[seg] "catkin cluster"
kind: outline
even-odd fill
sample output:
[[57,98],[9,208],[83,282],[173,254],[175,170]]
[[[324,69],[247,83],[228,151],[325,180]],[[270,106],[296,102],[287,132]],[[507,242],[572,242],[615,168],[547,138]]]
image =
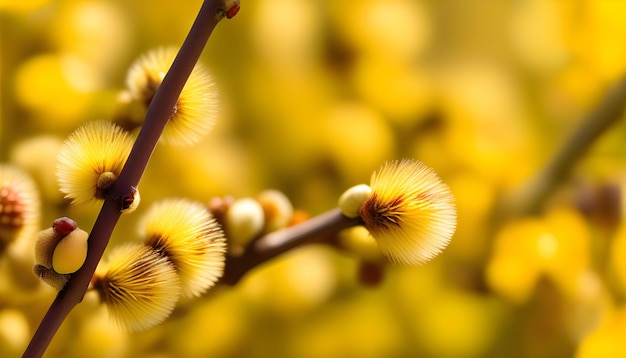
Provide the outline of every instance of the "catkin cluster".
[[[113,249],[97,268],[90,285],[107,307],[114,321],[128,330],[139,331],[156,325],[169,316],[181,297],[191,298],[200,296],[213,286],[224,273],[227,248],[232,257],[242,256],[252,243],[264,234],[285,228],[295,222],[293,205],[281,191],[267,190],[252,198],[215,198],[207,205],[187,199],[178,198],[162,200],[152,205],[139,220],[139,239]],[[451,192],[432,169],[417,160],[404,159],[385,163],[372,175],[369,185],[361,184],[348,189],[339,199],[339,207],[345,217],[358,218],[362,225],[339,232],[339,246],[359,254],[363,261],[376,264],[387,261],[404,264],[421,264],[438,255],[447,245],[456,228],[456,210]],[[127,78],[127,87],[119,96],[121,106],[113,121],[98,120],[86,123],[71,134],[58,153],[57,181],[66,198],[76,205],[96,200],[112,199],[118,202],[120,211],[128,213],[136,209],[141,199],[136,187],[129,198],[110,198],[109,194],[120,175],[133,146],[134,129],[138,127],[176,54],[175,49],[160,49],[142,56],[130,68]],[[35,274],[60,291],[70,278],[83,265],[87,252],[89,235],[68,218],[60,218],[37,236]],[[217,106],[217,95],[210,76],[200,65],[195,67],[171,113],[162,136],[163,142],[178,145],[197,143],[212,126]],[[2,200],[7,201],[14,197],[2,193]]]
[[[204,204],[185,199],[166,199],[152,205],[139,221],[139,241],[132,241],[113,249],[99,265],[92,279],[90,288],[96,291],[115,321],[128,330],[136,331],[148,328],[164,320],[173,310],[180,297],[198,297],[213,286],[223,273],[226,248],[223,230]],[[136,129],[141,125],[149,105],[155,95],[177,52],[175,48],[163,48],[148,53],[140,57],[129,69],[125,88],[119,95],[120,109],[112,120],[98,120],[87,122],[70,134],[61,147],[57,156],[56,175],[60,190],[72,204],[79,205],[94,201],[113,200],[122,213],[130,213],[138,207],[141,198],[136,187],[129,197],[113,198],[110,194],[124,167],[133,147]],[[217,112],[217,91],[207,71],[199,63],[193,70],[170,115],[161,137],[164,144],[187,145],[197,143],[211,128]],[[72,219],[61,218],[37,235],[35,249],[36,262],[33,270],[36,276],[58,290],[63,289],[73,273],[80,269],[87,256],[89,235],[78,227]]]
[[[127,88],[121,91],[119,98],[120,109],[112,121],[98,120],[88,122],[71,133],[63,145],[58,155],[56,175],[60,189],[73,204],[82,204],[95,200],[103,200],[119,176],[133,146],[135,129],[142,124],[148,107],[173,61],[176,54],[176,48],[162,48],[150,52],[140,57],[130,68],[127,75]],[[194,144],[201,140],[212,127],[217,114],[218,100],[216,87],[211,77],[202,65],[198,64],[194,68],[173,109],[161,137],[163,142],[180,146]],[[139,203],[140,198],[138,190],[132,199],[125,198],[120,204],[120,210],[127,212],[133,211]]]
[[252,242],[259,238],[264,234],[279,230],[293,224],[295,213],[292,203],[284,193],[275,189],[269,189],[261,192],[254,197],[234,198],[230,196],[213,198],[209,203],[209,207],[223,227],[228,241],[229,255],[235,257],[240,256]]
[[143,330],[160,323],[171,313],[180,297],[196,297],[201,295],[216,283],[223,273],[226,248],[226,241],[221,227],[206,207],[202,203],[182,199],[166,199],[152,205],[139,221],[140,241],[132,242],[117,248],[99,266],[92,280],[92,285],[108,308],[114,320],[120,325],[132,331]]

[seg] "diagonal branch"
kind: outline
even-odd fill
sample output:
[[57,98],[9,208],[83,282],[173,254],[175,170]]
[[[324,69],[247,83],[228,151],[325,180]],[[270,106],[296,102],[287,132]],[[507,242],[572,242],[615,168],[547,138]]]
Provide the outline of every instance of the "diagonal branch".
[[501,207],[508,214],[513,216],[518,215],[530,214],[538,212],[543,204],[558,185],[562,183],[570,173],[573,167],[598,137],[606,131],[623,116],[626,105],[626,77],[623,77],[605,96],[602,101],[581,123],[566,141],[563,146],[540,171],[515,193],[505,200]]
[[196,19],[176,58],[149,106],[144,123],[120,176],[107,197],[92,229],[88,243],[88,255],[82,268],[73,275],[63,290],[59,292],[39,326],[23,356],[28,357],[38,357],[42,356],[56,332],[74,306],[81,302],[90,281],[108,243],[115,226],[120,216],[120,200],[133,195],[136,188],[179,96],[211,33],[221,18],[225,15],[223,5],[225,0],[207,0],[203,2]]
[[349,218],[343,215],[340,209],[336,208],[301,223],[300,224],[267,234],[252,243],[241,256],[235,257],[229,256],[226,262],[224,274],[219,283],[230,285],[234,285],[249,271],[259,265],[270,260],[279,255],[296,247],[315,242],[320,242],[324,239],[329,237],[343,229],[361,224],[360,218]]

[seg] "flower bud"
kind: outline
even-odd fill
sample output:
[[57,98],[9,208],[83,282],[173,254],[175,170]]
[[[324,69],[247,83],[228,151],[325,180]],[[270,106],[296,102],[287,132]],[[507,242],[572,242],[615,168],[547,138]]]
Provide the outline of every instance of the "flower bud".
[[354,218],[358,216],[362,204],[369,198],[372,193],[372,188],[365,184],[359,184],[348,189],[340,196],[338,205],[342,212],[342,214],[350,218]]
[[83,264],[86,258],[88,245],[87,243],[89,235],[88,233],[80,229],[76,229],[61,239],[56,246],[52,258],[52,267],[54,271],[60,274],[70,274],[77,271]]
[[120,211],[125,214],[134,212],[140,204],[141,198],[138,190],[136,187],[132,187],[132,191],[129,195],[122,198],[119,203],[120,205]]
[[261,205],[264,215],[265,222],[263,232],[272,232],[287,227],[293,218],[294,210],[290,200],[284,193],[278,190],[263,190],[257,197],[257,202]]
[[264,212],[259,202],[251,198],[242,198],[236,200],[230,207],[227,212],[225,218],[225,225],[226,233],[229,243],[244,247],[261,233],[265,222]]
[[54,220],[53,226],[39,232],[36,237],[35,244],[35,265],[33,269],[34,274],[45,282],[58,290],[62,289],[65,284],[69,279],[70,275],[82,267],[87,255],[87,246],[88,233],[80,229],[72,219],[65,217]]

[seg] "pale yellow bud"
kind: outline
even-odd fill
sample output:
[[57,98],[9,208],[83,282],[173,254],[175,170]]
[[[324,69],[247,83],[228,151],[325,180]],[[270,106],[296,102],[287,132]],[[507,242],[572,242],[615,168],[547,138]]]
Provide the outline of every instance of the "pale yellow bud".
[[338,204],[342,212],[342,214],[350,218],[354,218],[359,216],[359,211],[363,203],[371,196],[372,192],[371,187],[365,184],[359,184],[348,189],[340,196]]
[[270,232],[285,228],[292,220],[294,211],[292,204],[288,197],[282,191],[270,189],[271,190],[265,190],[256,197],[263,210],[265,218],[265,225],[264,232]]
[[83,264],[86,258],[88,233],[78,228],[76,222],[69,218],[63,217],[55,220],[52,226],[39,232],[36,237],[35,246],[35,264],[33,268],[33,273],[40,279],[60,291],[70,278],[70,274],[76,272]]
[[87,255],[87,241],[89,234],[83,230],[79,229],[76,229],[70,233],[59,241],[54,251],[52,261],[52,267],[58,274],[69,274],[77,271],[83,264]]
[[235,201],[225,214],[225,225],[228,239],[233,244],[244,246],[261,233],[265,221],[263,208],[257,201],[251,198],[243,198]]

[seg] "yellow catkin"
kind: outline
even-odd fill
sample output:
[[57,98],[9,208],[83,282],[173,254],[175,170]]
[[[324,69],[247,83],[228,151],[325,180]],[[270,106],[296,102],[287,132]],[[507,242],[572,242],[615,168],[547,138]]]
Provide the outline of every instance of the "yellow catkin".
[[365,226],[375,239],[384,255],[394,262],[411,265],[424,263],[437,255],[446,247],[456,228],[456,211],[452,194],[446,184],[442,182],[434,170],[417,160],[403,159],[384,163],[378,172],[373,173],[370,184],[373,193],[362,205],[359,212]]
[[175,198],[163,200],[152,205],[144,215],[140,223],[139,230],[145,244],[151,247],[172,263],[180,277],[183,297],[194,297],[200,295],[213,286],[223,273],[225,259],[226,245],[223,231],[213,216],[203,204],[187,199]]
[[[217,114],[218,104],[217,90],[212,78],[207,71],[201,64],[197,64],[192,71],[188,80],[183,88],[172,114],[163,132],[162,139],[165,143],[176,145],[188,145],[197,143],[206,135],[213,126]],[[132,64],[128,72],[126,81],[129,99],[133,104],[137,104],[145,109],[138,114],[143,118],[144,113],[170,67],[177,53],[177,49],[173,47],[156,49],[142,56]]]
[[71,134],[61,148],[57,157],[57,179],[60,189],[73,204],[83,204],[96,199],[103,199],[107,191],[113,184],[126,161],[133,144],[133,140],[131,136],[118,126],[111,122],[99,120],[86,123]]
[[164,321],[172,312],[179,298],[181,290],[179,278],[173,265],[167,258],[161,255],[152,248],[142,244],[136,243],[119,247],[110,254],[108,262],[98,269],[92,281],[93,287],[99,294],[102,302],[106,305],[113,320],[123,328],[130,331],[141,331],[152,327]]
[[39,214],[39,201],[37,189],[31,177],[24,171],[15,166],[8,164],[0,164],[0,254],[10,244],[23,237],[32,235],[37,229]]

